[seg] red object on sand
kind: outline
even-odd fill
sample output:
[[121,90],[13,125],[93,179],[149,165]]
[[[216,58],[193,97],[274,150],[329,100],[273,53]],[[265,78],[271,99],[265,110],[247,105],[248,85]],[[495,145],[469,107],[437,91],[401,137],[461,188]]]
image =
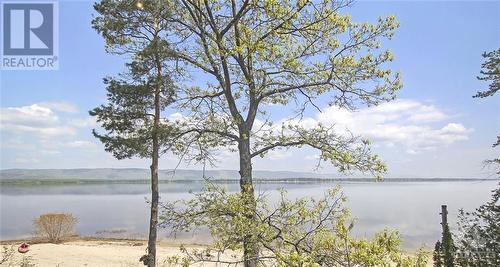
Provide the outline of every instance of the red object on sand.
[[19,246],[18,251],[20,253],[25,253],[29,251],[29,244],[25,243],[23,243]]

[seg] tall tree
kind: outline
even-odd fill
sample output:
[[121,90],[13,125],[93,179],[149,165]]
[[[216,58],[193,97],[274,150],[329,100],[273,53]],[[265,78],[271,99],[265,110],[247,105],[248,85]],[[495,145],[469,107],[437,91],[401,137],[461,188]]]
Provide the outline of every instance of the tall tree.
[[160,155],[166,151],[165,137],[173,130],[164,122],[162,111],[172,102],[175,90],[171,74],[166,64],[168,57],[167,48],[168,44],[160,37],[167,26],[164,18],[167,11],[165,6],[158,1],[153,0],[140,2],[103,0],[93,6],[99,15],[92,21],[93,28],[104,37],[107,52],[116,54],[125,55],[132,61],[126,64],[127,72],[117,77],[108,77],[104,79],[107,89],[107,97],[108,103],[95,108],[89,112],[105,130],[104,135],[94,129],[93,133],[105,146],[105,150],[112,153],[118,159],[130,158],[135,156],[151,159],[151,198],[150,207],[151,211],[149,228],[148,253],[141,258],[144,264],[153,267],[156,262],[156,247],[159,197],[158,188],[158,162]]
[[[478,93],[472,97],[477,98],[483,98],[493,96],[500,88],[500,48],[490,52],[486,52],[482,55],[486,60],[482,65],[482,69],[480,72],[482,76],[478,76],[477,79],[483,81],[490,81],[489,85],[488,90],[476,92]],[[486,165],[492,164],[500,166],[500,158],[485,160]],[[494,148],[500,145],[500,136],[498,134],[496,142],[492,146]],[[500,174],[500,167],[497,170],[497,174]]]
[[[169,26],[164,38],[170,45],[169,52],[206,83],[183,87],[179,94],[177,104],[185,118],[178,122],[184,129],[186,140],[199,140],[205,146],[193,148],[205,155],[199,159],[206,159],[212,147],[227,147],[238,152],[239,158],[240,189],[249,208],[244,216],[255,217],[255,201],[252,177],[252,160],[274,149],[309,146],[320,151],[320,160],[330,162],[342,172],[361,171],[380,175],[387,170],[382,161],[370,152],[369,142],[354,135],[336,132],[328,125],[306,125],[301,119],[309,108],[320,109],[318,98],[329,99],[329,105],[344,108],[355,109],[361,105],[374,105],[394,98],[397,90],[401,88],[399,75],[386,68],[386,63],[393,60],[391,51],[381,49],[380,39],[391,38],[398,24],[393,16],[379,18],[376,23],[354,22],[343,11],[352,1],[264,0],[223,1],[219,0],[173,0],[164,2],[170,13],[168,17]],[[259,253],[259,248],[252,235],[259,233],[248,233],[242,240],[246,267],[256,266],[255,255]],[[276,125],[266,113],[266,107],[272,104],[287,106],[291,111],[290,119]]]

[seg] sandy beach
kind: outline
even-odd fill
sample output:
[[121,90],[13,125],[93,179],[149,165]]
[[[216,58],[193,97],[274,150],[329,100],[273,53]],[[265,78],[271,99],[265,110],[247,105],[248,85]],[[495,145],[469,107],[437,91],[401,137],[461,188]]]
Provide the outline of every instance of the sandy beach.
[[[123,239],[125,240],[113,239],[81,238],[59,244],[43,243],[39,243],[31,244],[29,252],[25,254],[17,253],[17,247],[21,241],[2,241],[0,245],[9,247],[13,246],[16,251],[8,262],[3,262],[0,266],[19,266],[24,257],[29,259],[30,266],[51,267],[110,267],[122,267],[143,266],[139,259],[145,252],[147,242],[143,240]],[[179,245],[165,242],[159,242],[157,247],[158,263],[158,267],[174,266],[167,262],[167,258],[176,255],[180,255]],[[203,245],[194,244],[186,246],[188,250],[203,249]],[[227,266],[227,264],[223,265],[217,265],[213,263],[204,263],[190,266]],[[230,257],[236,254],[235,252],[225,256]],[[432,266],[432,262],[428,262],[427,266]]]
[[[122,240],[104,239],[100,240],[96,239],[79,239],[58,244],[40,243],[31,245],[29,253],[23,254],[17,252],[17,247],[20,242],[7,241],[2,242],[2,246],[14,246],[15,252],[12,259],[0,265],[1,266],[20,266],[23,257],[29,257],[30,262],[36,266],[78,267],[85,266],[121,267],[144,266],[138,259],[145,254],[147,242],[142,240]],[[179,245],[168,244],[160,242],[157,248],[158,262],[158,266],[171,266],[166,261],[167,257],[179,254]],[[203,248],[202,245],[190,245],[188,249],[198,249]],[[216,266],[214,265],[204,264],[203,266]]]

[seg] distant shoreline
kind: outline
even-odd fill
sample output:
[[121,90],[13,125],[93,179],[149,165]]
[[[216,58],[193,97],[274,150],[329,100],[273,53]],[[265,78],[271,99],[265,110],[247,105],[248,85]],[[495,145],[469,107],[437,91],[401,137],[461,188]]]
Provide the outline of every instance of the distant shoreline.
[[[275,179],[257,178],[253,181],[258,184],[315,184],[341,182],[364,183],[391,183],[396,182],[400,183],[411,182],[473,182],[496,181],[500,181],[498,178],[492,179],[466,178],[387,178],[382,181],[378,181],[373,178],[279,178]],[[107,179],[27,179],[14,179],[4,179],[0,180],[0,185],[75,185],[98,184],[149,184],[149,179],[119,179],[115,180]],[[232,183],[237,183],[240,181],[236,179],[173,179],[171,180],[160,180],[160,184],[178,183],[183,184],[202,183],[208,180],[213,183],[225,184]]]

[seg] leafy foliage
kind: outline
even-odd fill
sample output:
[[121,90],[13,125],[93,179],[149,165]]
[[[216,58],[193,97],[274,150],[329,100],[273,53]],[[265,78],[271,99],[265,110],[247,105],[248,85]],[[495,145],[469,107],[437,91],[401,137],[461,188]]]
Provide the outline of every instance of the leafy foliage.
[[480,91],[472,97],[477,97],[482,98],[492,96],[500,89],[500,48],[493,51],[483,53],[483,58],[485,58],[485,62],[482,65],[481,76],[476,77],[482,81],[490,81],[488,90],[484,91]]
[[[380,178],[386,170],[384,163],[371,152],[369,142],[354,135],[338,133],[330,126],[320,125],[305,125],[302,119],[309,108],[320,110],[318,98],[327,99],[330,106],[354,109],[361,105],[373,105],[394,99],[397,91],[402,86],[399,75],[385,66],[394,59],[390,50],[381,49],[381,39],[391,39],[398,24],[393,16],[381,17],[373,24],[366,22],[353,22],[342,10],[350,5],[351,1],[294,1],[282,0],[260,1],[253,0],[235,1],[222,1],[174,0],[166,2],[169,25],[163,38],[168,44],[169,53],[177,64],[183,64],[185,69],[198,74],[198,82],[194,85],[190,82],[179,87],[176,105],[183,117],[175,123],[180,129],[182,140],[177,140],[177,145],[189,159],[213,164],[217,161],[212,149],[228,148],[239,153],[241,192],[249,195],[242,196],[249,206],[248,220],[255,220],[256,215],[252,175],[252,161],[254,157],[262,157],[271,150],[307,146],[320,151],[319,165],[323,161],[330,162],[342,172],[349,173],[357,171],[370,173]],[[252,235],[249,231],[242,238],[246,260],[243,266],[254,267],[251,253],[258,253],[258,245],[254,244]],[[269,105],[286,106],[292,114],[277,123],[272,119],[267,109]]]
[[498,266],[500,263],[500,209],[499,201],[500,197],[500,186],[494,190],[490,201],[482,205],[474,211],[468,212],[460,210],[459,215],[457,239],[457,249],[458,253],[457,262],[462,266]]
[[[108,103],[100,106],[90,111],[90,115],[96,117],[97,121],[107,133],[103,134],[93,129],[93,134],[105,145],[105,149],[119,159],[130,158],[136,156],[144,158],[151,158],[153,153],[153,132],[156,106],[155,97],[156,90],[159,90],[159,110],[163,111],[171,104],[175,95],[175,85],[172,78],[174,74],[167,65],[168,55],[166,42],[159,37],[166,26],[166,7],[157,1],[148,1],[144,8],[138,8],[134,1],[125,1],[103,0],[93,6],[99,15],[92,22],[93,28],[102,35],[106,43],[106,50],[111,53],[130,56],[130,62],[126,64],[127,72],[117,77],[106,77],[103,82],[106,86]],[[154,132],[161,137],[168,135],[171,128],[162,123]]]
[[[118,159],[130,158],[136,156],[144,158],[151,158],[153,147],[152,141],[154,120],[154,78],[150,76],[148,81],[141,80],[134,82],[127,80],[117,80],[113,78],[107,78],[103,80],[107,87],[108,95],[107,93],[108,103],[96,108],[89,112],[91,116],[95,116],[103,129],[107,131],[107,134],[102,134],[94,129],[93,133],[105,146],[106,151],[111,152]],[[162,78],[169,81],[160,86],[163,88],[161,109],[165,109],[172,100],[172,88],[173,84],[167,75]],[[163,123],[156,132],[160,136],[170,135],[171,128]],[[140,74],[135,74],[141,77]]]
[[213,245],[207,249],[194,251],[183,248],[184,256],[172,258],[173,262],[187,265],[198,262],[214,262],[230,264],[242,263],[244,259],[240,255],[229,258],[222,256],[230,251],[242,251],[242,239],[250,232],[252,241],[264,248],[256,256],[257,261],[264,266],[389,266],[390,264],[400,266],[425,266],[426,258],[425,253],[419,252],[416,257],[404,256],[400,249],[400,238],[397,232],[387,231],[376,233],[372,239],[355,239],[350,233],[354,226],[354,221],[350,218],[349,211],[343,205],[346,199],[338,187],[331,189],[321,198],[300,198],[293,200],[287,199],[287,191],[281,190],[276,206],[270,207],[266,196],[261,194],[256,200],[256,217],[245,216],[254,209],[245,201],[246,195],[241,193],[229,194],[224,189],[208,182],[203,192],[195,193],[193,199],[163,204],[160,226],[171,229],[175,232],[188,231],[205,226],[209,229],[214,239]]
[[[347,172],[358,170],[379,175],[387,170],[381,160],[371,155],[368,144],[361,138],[351,138],[338,134],[330,127],[319,125],[306,127],[300,119],[308,108],[319,109],[317,102],[320,97],[330,100],[328,104],[353,109],[363,104],[372,105],[393,99],[401,84],[399,75],[384,66],[394,58],[390,51],[380,49],[381,39],[391,38],[398,24],[393,16],[382,17],[374,24],[353,22],[348,15],[341,13],[342,9],[350,5],[350,1],[193,1],[167,1],[169,26],[164,37],[168,44],[169,54],[180,64],[184,63],[186,69],[205,73],[196,85],[187,84],[178,89],[177,107],[185,117],[177,122],[189,134],[184,144],[194,144],[192,152],[204,155],[190,158],[205,160],[211,155],[210,148],[228,147],[238,151],[246,169],[250,169],[251,158],[264,155],[271,150],[307,146],[320,150],[320,161],[330,161],[342,171]],[[293,110],[288,121],[276,123],[271,120],[265,106],[269,104],[286,106]],[[251,180],[250,171],[243,170],[243,181],[247,183]],[[202,146],[197,142],[192,140],[202,140]]]

